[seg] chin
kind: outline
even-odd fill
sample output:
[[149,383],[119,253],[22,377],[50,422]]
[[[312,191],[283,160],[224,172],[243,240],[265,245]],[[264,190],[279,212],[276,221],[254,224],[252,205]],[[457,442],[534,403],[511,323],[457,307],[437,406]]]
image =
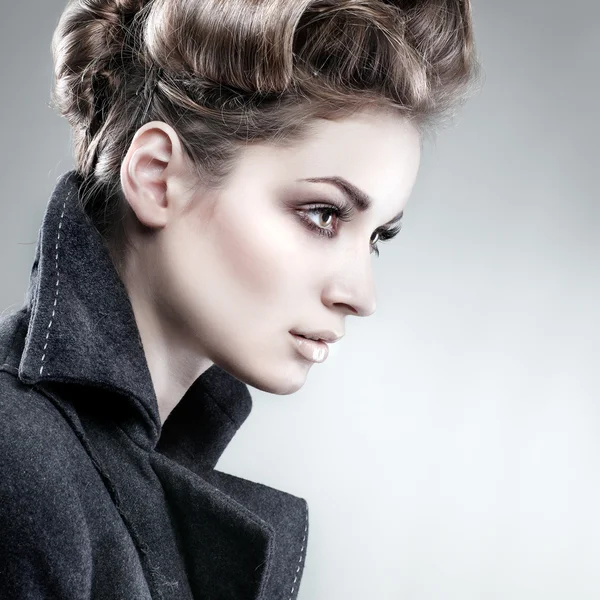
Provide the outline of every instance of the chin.
[[274,376],[252,376],[247,378],[246,383],[257,389],[271,394],[280,395],[290,395],[302,388],[306,381],[307,375],[307,370],[294,370],[294,372],[280,372]]
[[238,364],[234,365],[219,365],[225,370],[244,383],[261,391],[277,395],[290,395],[302,388],[306,381],[308,369],[304,368],[292,368],[285,370],[281,368],[277,369],[274,365],[271,371],[265,372],[263,368],[261,373],[249,366],[247,369]]
[[286,382],[280,382],[276,385],[258,385],[262,382],[258,382],[255,384],[249,384],[253,387],[271,394],[280,395],[289,395],[294,393],[298,391],[304,384],[306,380],[296,382],[289,380]]

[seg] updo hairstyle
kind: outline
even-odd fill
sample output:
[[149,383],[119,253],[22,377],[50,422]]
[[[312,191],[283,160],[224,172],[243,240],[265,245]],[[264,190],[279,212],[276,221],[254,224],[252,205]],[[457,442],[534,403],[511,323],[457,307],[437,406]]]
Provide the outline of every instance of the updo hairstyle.
[[118,251],[126,242],[123,223],[127,207],[120,185],[120,167],[136,132],[146,121],[163,121],[175,129],[198,180],[209,189],[219,189],[236,164],[236,158],[245,145],[263,141],[287,147],[310,135],[315,118],[339,120],[367,107],[396,111],[424,131],[450,116],[465,99],[477,71],[472,32],[470,0],[71,0],[62,14],[52,40],[55,76],[52,103],[71,125],[77,173],[84,179],[84,208],[110,247]]

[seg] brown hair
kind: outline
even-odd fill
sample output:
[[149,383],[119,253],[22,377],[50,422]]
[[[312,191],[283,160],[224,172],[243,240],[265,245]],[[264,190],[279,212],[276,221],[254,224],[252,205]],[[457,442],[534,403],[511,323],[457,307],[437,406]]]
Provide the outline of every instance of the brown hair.
[[[183,147],[204,186],[217,189],[234,167],[241,146],[258,141],[289,145],[309,135],[315,118],[339,119],[367,106],[395,110],[422,128],[452,114],[453,108],[462,103],[477,72],[469,0],[71,0],[61,17],[51,43],[56,73],[52,102],[72,126],[77,171],[86,182],[84,206],[100,233],[117,248],[125,241],[123,223],[125,204],[120,187],[120,167],[135,133],[146,121],[161,120],[176,129]],[[145,85],[149,71],[157,78],[152,85]]]

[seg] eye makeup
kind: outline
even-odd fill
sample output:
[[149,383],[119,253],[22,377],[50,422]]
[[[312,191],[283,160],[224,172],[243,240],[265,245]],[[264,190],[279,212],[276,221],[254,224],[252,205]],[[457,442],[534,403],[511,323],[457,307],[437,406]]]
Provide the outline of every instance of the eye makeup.
[[[322,236],[326,236],[330,238],[334,237],[337,233],[328,228],[321,227],[305,216],[308,213],[320,214],[331,213],[340,221],[348,222],[352,220],[353,211],[351,207],[347,205],[339,205],[333,201],[329,204],[320,204],[310,205],[299,211],[300,217],[307,227]],[[400,221],[401,217],[394,220],[399,224],[394,227],[388,227],[384,226],[374,230],[378,237],[377,241],[381,242],[393,239],[400,232],[402,225]],[[372,250],[378,257],[380,253],[378,246],[371,243]]]

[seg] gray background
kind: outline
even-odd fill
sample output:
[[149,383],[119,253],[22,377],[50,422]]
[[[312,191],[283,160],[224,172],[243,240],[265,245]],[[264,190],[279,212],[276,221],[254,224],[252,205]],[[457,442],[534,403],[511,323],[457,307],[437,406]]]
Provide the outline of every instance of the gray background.
[[[600,361],[600,205],[598,201],[598,76],[600,4],[594,1],[475,0],[474,15],[478,47],[486,78],[482,91],[463,109],[456,126],[442,131],[426,149],[417,186],[407,208],[402,235],[374,260],[379,307],[370,319],[347,319],[347,336],[323,365],[314,365],[304,388],[292,396],[274,396],[253,389],[254,411],[226,452],[218,468],[306,497],[312,513],[306,569],[300,592],[301,600],[392,600],[599,599],[600,595],[600,382],[597,367]],[[0,247],[3,259],[0,311],[16,309],[23,301],[41,218],[57,177],[72,167],[69,126],[48,107],[52,78],[50,40],[64,0],[1,2],[0,59],[3,192],[1,196]]]

